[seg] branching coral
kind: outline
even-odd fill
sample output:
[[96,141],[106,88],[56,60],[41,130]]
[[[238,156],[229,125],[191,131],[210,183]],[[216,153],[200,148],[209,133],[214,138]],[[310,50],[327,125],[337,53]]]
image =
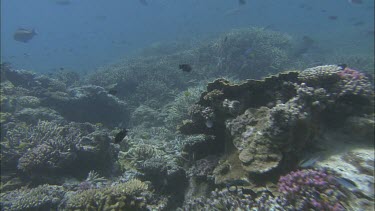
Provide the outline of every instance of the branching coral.
[[293,210],[291,206],[284,206],[281,200],[265,192],[255,193],[253,190],[245,188],[238,188],[233,186],[225,189],[212,191],[208,197],[200,197],[188,200],[184,204],[181,208],[178,208],[178,211],[203,210],[212,210],[216,211],[227,210],[278,210]]
[[142,163],[147,160],[153,158],[161,157],[166,153],[159,149],[158,149],[151,145],[143,144],[144,145],[139,145],[132,148],[126,153],[126,157],[132,160],[130,161],[136,166],[142,166]]
[[182,123],[182,120],[187,119],[189,118],[188,111],[189,107],[198,100],[203,90],[203,86],[195,86],[184,91],[177,95],[173,102],[168,105],[165,106],[165,112],[167,115],[164,121],[169,128],[174,129],[175,129],[177,125]]
[[131,209],[140,210],[146,210],[147,201],[151,203],[149,198],[151,193],[149,192],[147,184],[139,180],[134,179],[124,183],[122,183],[115,186],[96,189],[90,189],[75,193],[68,198],[64,206],[67,210],[87,209],[102,210],[108,210],[112,209],[119,210]]

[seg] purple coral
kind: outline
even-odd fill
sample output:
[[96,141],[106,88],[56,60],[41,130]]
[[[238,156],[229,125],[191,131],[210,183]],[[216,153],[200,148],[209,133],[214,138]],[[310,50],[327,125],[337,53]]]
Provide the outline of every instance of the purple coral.
[[350,79],[355,80],[363,79],[365,76],[364,74],[354,69],[353,69],[346,67],[346,68],[342,70],[337,73],[342,79],[346,78]]
[[279,178],[278,189],[286,199],[288,203],[294,206],[299,210],[306,210],[310,209],[319,210],[325,210],[336,211],[345,210],[342,204],[345,197],[341,192],[337,191],[339,187],[336,184],[332,175],[323,170],[314,170],[310,169],[306,170],[299,170],[288,174]]

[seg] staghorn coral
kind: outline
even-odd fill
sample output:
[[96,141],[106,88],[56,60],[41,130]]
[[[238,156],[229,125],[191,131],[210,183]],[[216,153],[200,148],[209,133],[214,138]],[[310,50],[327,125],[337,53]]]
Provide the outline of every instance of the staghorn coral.
[[284,204],[283,200],[277,197],[273,197],[273,196],[266,192],[262,192],[256,193],[252,190],[247,188],[232,186],[221,190],[215,189],[217,190],[212,191],[208,197],[200,197],[191,199],[185,202],[183,206],[176,210],[180,211],[216,210],[214,211],[224,210],[232,211],[239,210],[293,210],[293,207]]
[[[168,54],[158,55],[149,55],[137,58],[126,59],[115,64],[100,68],[96,73],[90,75],[87,80],[91,84],[107,87],[116,83],[117,97],[127,101],[131,107],[138,107],[141,102],[146,105],[155,109],[160,109],[165,105],[164,101],[171,101],[180,92],[186,89],[193,84],[197,84],[208,79],[226,76],[230,76],[233,78],[258,78],[285,68],[288,64],[289,59],[290,39],[287,35],[256,27],[237,30],[225,34],[211,42],[197,43],[190,48],[179,52],[172,51]],[[194,74],[182,74],[178,69],[178,65],[182,63],[188,63],[192,65]],[[250,47],[252,50],[251,55],[245,53]],[[223,43],[223,37],[227,37],[227,41]],[[163,47],[158,47],[159,50]]]
[[56,209],[63,198],[65,193],[61,186],[49,185],[41,185],[37,187],[29,189],[25,188],[18,189],[13,191],[2,193],[0,198],[1,202],[1,209],[4,210],[52,210]]
[[160,123],[161,116],[159,111],[152,108],[146,105],[140,105],[132,112],[130,120],[132,125],[135,127],[140,126],[144,127],[148,127],[160,125],[161,121]]
[[64,122],[64,118],[56,111],[52,109],[45,107],[39,107],[35,108],[25,108],[21,110],[14,112],[14,116],[17,121],[27,122],[26,123],[34,125],[38,123],[39,120],[45,121]]
[[102,210],[107,210],[111,209],[118,210],[132,209],[137,210],[147,210],[145,206],[153,204],[151,200],[151,193],[147,184],[137,179],[133,179],[129,181],[109,187],[105,187],[96,189],[90,189],[79,192],[74,193],[68,197],[66,202],[63,206],[64,209],[69,210],[85,209]]
[[109,131],[100,128],[88,123],[71,123],[64,125],[53,122],[41,121],[35,126],[16,124],[8,128],[2,142],[2,162],[4,169],[12,171],[18,169],[30,175],[37,175],[63,173],[69,172],[79,176],[85,176],[91,170],[98,170],[102,173],[108,173],[107,171],[111,169],[118,152],[114,146],[110,144]]
[[189,108],[199,99],[200,95],[200,94],[203,90],[203,86],[202,85],[198,85],[198,86],[191,87],[177,95],[173,102],[170,102],[172,103],[166,105],[164,109],[164,114],[165,112],[167,116],[164,119],[164,123],[166,124],[168,128],[175,129],[177,124],[181,124],[182,120],[189,118],[188,113]]
[[42,170],[55,169],[60,169],[65,167],[71,163],[76,158],[75,145],[79,141],[80,135],[78,131],[71,128],[65,128],[52,122],[40,121],[36,127],[32,127],[28,132],[31,136],[24,142],[30,145],[31,150],[26,151],[20,158],[18,162],[17,168],[23,171],[28,172],[34,172]]
[[82,181],[78,186],[78,190],[86,190],[94,188],[96,188],[100,187],[102,182],[106,182],[107,181],[104,177],[100,177],[98,173],[93,170],[89,172],[87,177],[86,180]]
[[[25,152],[26,154],[29,149],[36,147],[44,142],[52,141],[59,136],[63,129],[63,128],[56,124],[56,123],[44,121],[39,121],[36,126],[31,126],[24,124],[16,124],[9,128],[6,132],[4,136],[1,143],[3,147],[1,148],[3,156],[8,159],[4,161],[3,165],[8,166],[13,164],[14,160],[18,160]],[[11,166],[7,168],[12,168]],[[64,139],[62,143],[64,143]]]
[[42,101],[42,105],[52,108],[59,112],[64,118],[70,121],[81,122],[89,122],[94,124],[99,122],[105,125],[114,126],[128,119],[129,114],[127,108],[127,104],[123,101],[107,93],[104,88],[92,85],[85,85],[87,86],[74,87],[70,88],[64,92],[52,92]]
[[158,149],[151,145],[145,144],[141,144],[143,145],[138,145],[132,148],[126,153],[126,157],[131,160],[132,164],[136,166],[142,166],[142,163],[147,160],[152,158],[156,158],[161,157],[166,154],[165,153],[165,152],[159,149]]
[[60,70],[58,71],[51,76],[53,77],[67,85],[68,87],[71,86],[75,86],[80,84],[80,77],[79,73],[73,71],[67,70]]

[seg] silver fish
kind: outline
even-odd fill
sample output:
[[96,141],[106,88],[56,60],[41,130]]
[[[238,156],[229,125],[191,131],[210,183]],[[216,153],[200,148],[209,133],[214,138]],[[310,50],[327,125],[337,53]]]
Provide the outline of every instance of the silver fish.
[[69,0],[57,0],[56,3],[56,4],[63,5],[70,5],[71,3],[71,1]]
[[343,177],[334,177],[334,179],[337,183],[346,188],[350,190],[358,189],[357,188],[357,186],[353,181]]
[[302,168],[309,168],[314,166],[316,162],[320,159],[320,157],[318,154],[317,156],[313,156],[302,160],[302,161],[299,162],[298,166]]
[[37,35],[37,31],[36,33],[35,29],[29,29],[19,28],[14,34],[13,36],[14,40],[21,42],[27,43],[29,41],[36,35]]
[[207,128],[212,128],[214,123],[213,122],[213,121],[209,119],[207,120],[206,120],[205,124]]

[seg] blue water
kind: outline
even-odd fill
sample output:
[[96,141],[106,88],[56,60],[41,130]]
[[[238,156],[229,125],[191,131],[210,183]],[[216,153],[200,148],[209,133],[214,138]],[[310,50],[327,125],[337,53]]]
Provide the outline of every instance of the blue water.
[[[189,42],[217,36],[232,29],[254,26],[260,26],[287,33],[296,38],[307,35],[319,41],[319,45],[326,49],[350,55],[355,54],[374,55],[374,0],[363,0],[363,4],[352,4],[345,0],[247,0],[247,4],[239,6],[237,0],[148,0],[148,6],[143,5],[137,0],[72,0],[69,5],[58,5],[55,0],[1,0],[1,62],[10,62],[13,67],[32,70],[38,72],[52,72],[62,67],[68,69],[80,72],[91,72],[99,67],[116,61],[127,56],[134,55],[138,50],[157,42],[169,42],[180,41]],[[13,38],[13,34],[19,27],[34,28],[39,32],[29,43],[16,42]],[[338,16],[337,20],[330,20],[327,16]],[[364,23],[356,25],[359,21]]]

